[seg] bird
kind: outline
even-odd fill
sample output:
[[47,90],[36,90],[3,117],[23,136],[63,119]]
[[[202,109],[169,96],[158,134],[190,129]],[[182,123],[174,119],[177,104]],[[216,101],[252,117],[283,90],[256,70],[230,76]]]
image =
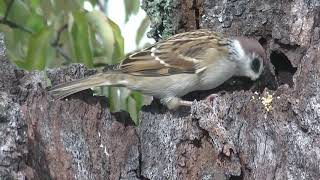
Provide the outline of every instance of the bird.
[[172,36],[138,52],[132,54],[105,72],[98,73],[81,79],[69,82],[52,87],[49,91],[52,96],[56,99],[62,99],[70,95],[86,89],[102,86],[125,87],[132,90],[138,91],[146,95],[150,95],[159,99],[162,104],[166,105],[168,109],[176,109],[181,106],[192,106],[192,101],[181,100],[181,97],[192,91],[214,89],[232,77],[237,76],[242,76],[247,77],[254,81],[258,79],[264,70],[264,66],[266,59],[266,52],[262,46],[256,39],[245,37],[227,37],[217,32],[206,29],[201,29],[192,31],[180,33]]

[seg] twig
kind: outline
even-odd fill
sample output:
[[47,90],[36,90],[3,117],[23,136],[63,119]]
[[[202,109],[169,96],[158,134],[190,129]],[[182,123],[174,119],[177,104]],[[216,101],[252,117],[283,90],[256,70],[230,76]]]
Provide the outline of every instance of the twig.
[[67,54],[67,52],[66,54],[62,48],[61,48],[59,43],[62,32],[67,29],[68,25],[69,24],[65,24],[58,30],[57,35],[57,36],[54,42],[52,43],[51,44],[52,47],[56,49],[56,50],[66,61],[66,63],[72,62],[72,60]]
[[0,20],[0,23],[3,24],[7,25],[12,28],[16,28],[21,30],[25,32],[32,33],[32,31],[31,30],[20,25],[16,23],[9,20],[8,19],[9,13],[14,2],[14,0],[11,0],[8,5],[6,9],[4,17]]
[[9,3],[5,13],[5,15],[3,19],[5,22],[7,20],[9,13],[10,10],[14,2],[14,0],[11,0]]
[[[9,26],[9,27],[18,29],[31,34],[34,33],[31,30],[16,23],[8,20],[2,19],[1,21],[0,19],[0,24],[4,24]],[[56,39],[51,45],[52,47],[56,49],[59,54],[68,62],[71,62],[72,60],[58,45],[58,40],[59,42],[60,35],[62,31],[59,31],[58,34],[59,38]]]
[[[14,0],[11,0],[9,3],[5,13],[5,16],[1,19],[0,20],[0,24],[4,24],[7,25],[12,28],[15,28],[28,33],[33,34],[33,31],[29,29],[14,22],[7,19],[11,8],[14,2]],[[63,49],[59,47],[59,42],[61,34],[68,26],[69,25],[65,24],[59,29],[57,33],[57,37],[55,41],[52,43],[51,44],[52,47],[56,49],[56,50],[66,61],[67,62],[71,62],[72,60],[63,50]]]
[[73,61],[72,60],[63,50],[63,49],[57,46],[54,47],[59,54],[66,60],[66,64],[68,64]]
[[54,46],[58,46],[59,44],[60,38],[62,33],[68,26],[68,24],[65,24],[58,30],[56,40],[51,44]]
[[[54,48],[55,48],[58,53],[68,62],[72,62],[72,59],[60,48],[58,43],[62,32],[66,27],[64,25],[58,32],[57,39],[50,45]],[[20,25],[8,20],[2,19],[1,21],[0,19],[0,24],[5,24],[12,28],[15,28],[31,34],[34,33],[31,30]]]
[[0,19],[0,24],[4,24],[9,26],[9,27],[18,29],[28,33],[32,33],[31,34],[33,33],[32,30],[31,30],[16,23],[9,20],[3,19],[1,21]]
[[98,6],[100,10],[104,12],[105,10],[105,9],[104,6],[105,8],[104,4],[102,4],[100,0],[96,0]]

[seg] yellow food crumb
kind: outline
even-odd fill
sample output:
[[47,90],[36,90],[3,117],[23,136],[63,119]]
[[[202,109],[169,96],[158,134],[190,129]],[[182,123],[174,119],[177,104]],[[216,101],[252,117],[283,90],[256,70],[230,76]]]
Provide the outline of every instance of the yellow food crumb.
[[273,95],[269,94],[269,92],[267,92],[266,95],[266,97],[262,97],[261,100],[261,101],[265,108],[267,112],[271,111],[272,109],[272,105]]

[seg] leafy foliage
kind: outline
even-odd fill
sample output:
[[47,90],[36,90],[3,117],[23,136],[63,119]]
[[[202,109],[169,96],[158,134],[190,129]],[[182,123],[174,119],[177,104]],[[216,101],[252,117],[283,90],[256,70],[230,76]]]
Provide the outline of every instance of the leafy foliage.
[[150,19],[146,16],[143,20],[138,29],[136,37],[136,44],[139,45],[142,39],[144,34],[145,34],[147,29],[150,25]]
[[[72,63],[80,63],[84,64],[89,68],[100,68],[105,65],[118,63],[125,56],[124,51],[124,40],[122,36],[121,31],[117,24],[105,16],[107,0],[71,0],[67,1],[63,0],[0,0],[0,31],[4,32],[8,49],[8,53],[10,60],[18,66],[27,70],[42,70]],[[110,100],[111,110],[116,111],[127,109],[137,124],[138,112],[142,105],[142,98],[140,94],[123,88],[102,88],[97,91],[99,94],[108,95]],[[130,16],[137,13],[139,9],[139,0],[124,0],[126,13],[125,18],[127,22]],[[139,29],[136,43],[139,43],[148,26],[147,20],[144,20]],[[100,8],[100,10],[94,10],[89,12],[84,9],[84,3],[89,3],[94,7]]]
[[130,16],[133,14],[137,14],[139,10],[140,3],[139,0],[124,0],[126,14],[125,19],[126,23],[128,21]]

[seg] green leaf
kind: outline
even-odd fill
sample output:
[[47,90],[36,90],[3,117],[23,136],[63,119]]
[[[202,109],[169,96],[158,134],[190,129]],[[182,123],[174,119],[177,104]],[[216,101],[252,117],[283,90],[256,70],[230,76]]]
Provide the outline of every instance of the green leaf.
[[124,0],[125,8],[125,21],[126,23],[129,19],[131,15],[136,14],[138,13],[140,5],[140,1],[138,0]]
[[0,3],[0,16],[3,17],[4,17],[7,6],[4,0],[1,0]]
[[118,88],[114,87],[108,87],[108,95],[109,99],[110,111],[113,112],[119,111],[121,109],[120,106],[121,101],[119,93],[117,92],[118,90]]
[[26,30],[30,32],[37,32],[41,30],[45,26],[45,22],[42,16],[38,14],[36,10],[31,8],[30,6],[23,1],[19,0],[15,0],[12,5],[9,12],[7,21],[8,20],[18,25],[22,29]]
[[0,24],[0,32],[4,33],[6,35],[4,36],[7,49],[7,53],[9,57],[10,61],[15,62],[22,61],[22,59],[25,59],[26,55],[26,51],[23,50],[28,48],[23,46],[27,43],[30,35],[25,33],[20,33],[22,32],[16,29],[13,29],[6,25],[2,24]]
[[89,1],[94,8],[95,4],[96,6],[98,2],[97,1],[99,0],[89,0]]
[[126,107],[126,102],[129,92],[129,90],[124,88],[114,87],[108,87],[108,95],[109,99],[110,109],[112,112],[117,112],[121,110],[127,110]]
[[143,104],[143,99],[142,95],[138,92],[133,92],[135,91],[131,92],[130,96],[128,96],[127,101],[127,109],[131,117],[135,124],[135,125],[139,125],[139,113]]
[[49,54],[49,49],[51,48],[50,43],[52,33],[51,29],[47,28],[43,28],[40,32],[33,35],[30,38],[28,46],[28,51],[26,60],[24,64],[24,68],[28,70],[37,69],[42,71],[45,67],[46,63],[48,54]]
[[[22,26],[25,26],[26,20],[31,14],[30,8],[28,6],[24,1],[20,0],[15,0],[12,5],[9,12],[8,16],[8,20],[10,20]],[[8,5],[9,1],[7,1],[7,5]]]
[[[55,9],[52,3],[52,1],[48,1],[40,0],[39,4],[37,4],[34,8],[33,6],[33,11],[35,11],[35,13],[39,15],[43,18],[45,22],[55,23],[54,19],[55,19],[56,16],[60,16],[65,15],[63,11],[61,9],[58,13],[54,11],[56,10]],[[62,21],[61,23],[63,23]]]
[[[54,8],[57,14],[58,13],[62,11],[69,12],[75,11],[79,11],[79,9],[83,9],[83,0],[56,0],[52,1],[52,0],[51,1],[53,4]],[[49,0],[45,0],[47,1]]]
[[35,8],[39,7],[41,0],[28,0],[31,7],[35,9]]
[[26,22],[25,26],[33,32],[38,32],[43,29],[45,25],[44,22],[43,17],[37,14],[33,13],[28,17],[28,18]]
[[138,46],[140,43],[150,24],[150,20],[148,16],[145,16],[139,27],[137,31],[136,40],[136,45]]
[[90,44],[90,36],[88,22],[85,13],[82,11],[77,11],[73,13],[74,22],[72,26],[71,33],[73,50],[74,54],[75,57],[77,62],[85,64],[87,67],[92,68],[93,66],[93,55],[92,50]]
[[103,47],[105,54],[106,58],[106,62],[107,64],[111,64],[112,62],[112,56],[114,52],[114,47],[115,39],[114,35],[113,28],[110,24],[109,21],[102,12],[97,11],[93,11],[89,13],[88,12],[87,17],[89,22],[94,31],[97,32],[98,41],[100,40],[102,43],[101,47]]
[[80,7],[83,7],[85,0],[77,0],[74,2],[77,2]]
[[109,18],[109,22],[112,27],[115,39],[115,46],[113,55],[112,60],[112,64],[119,63],[119,61],[123,59],[124,55],[124,39],[121,33],[121,31],[117,24],[110,19]]

